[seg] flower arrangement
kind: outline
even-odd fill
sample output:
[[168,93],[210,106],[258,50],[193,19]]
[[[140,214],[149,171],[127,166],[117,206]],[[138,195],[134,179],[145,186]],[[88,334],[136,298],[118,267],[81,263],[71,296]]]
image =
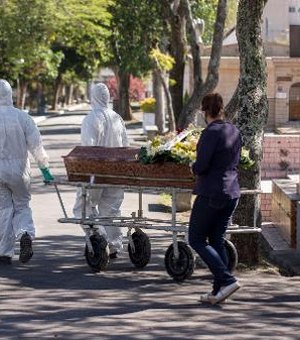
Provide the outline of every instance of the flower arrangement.
[[[170,133],[164,136],[158,135],[152,141],[148,141],[147,145],[141,148],[138,157],[139,161],[145,164],[148,164],[160,162],[173,162],[181,164],[189,164],[196,160],[196,147],[201,134],[202,128],[196,128],[193,126],[192,126],[178,134],[174,133]],[[250,158],[249,151],[243,147],[241,153],[240,165],[244,170],[250,169],[254,165],[254,161]]]
[[155,113],[155,108],[156,102],[155,98],[149,97],[140,102],[140,106],[143,112]]
[[141,148],[139,155],[139,159],[142,163],[147,164],[165,161],[174,162],[182,164],[188,164],[196,160],[196,149],[197,143],[201,133],[201,129],[189,128],[182,131],[180,134],[172,133],[162,136],[160,135],[155,137],[152,141],[148,141],[147,145]]

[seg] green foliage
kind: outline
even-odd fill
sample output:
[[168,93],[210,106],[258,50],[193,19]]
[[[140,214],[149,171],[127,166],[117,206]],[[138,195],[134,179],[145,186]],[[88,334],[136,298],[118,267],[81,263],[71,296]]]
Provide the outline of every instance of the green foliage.
[[252,168],[255,163],[251,158],[249,154],[249,150],[242,148],[241,156],[240,161],[240,165],[243,169],[248,170]]
[[228,2],[228,11],[226,20],[225,25],[225,30],[227,30],[227,31],[235,26],[236,26],[237,13],[238,1],[239,0],[227,0]]
[[64,1],[50,0],[6,0],[0,7],[0,54],[1,70],[0,75],[10,79],[21,78],[28,81],[37,80],[48,80],[56,78],[60,74],[71,73],[79,78],[88,79],[92,77],[100,62],[108,58],[108,54],[105,41],[110,36],[109,27],[111,16],[107,10],[107,6],[113,4],[113,1],[101,0],[82,1],[68,0]]
[[59,63],[62,56],[54,53],[50,50],[51,36],[55,26],[53,20],[55,8],[54,1],[28,0],[8,0],[1,6],[0,17],[0,39],[1,43],[0,52],[1,58],[6,61],[5,65],[9,66],[9,69],[2,69],[2,73],[6,74],[10,78],[16,78],[20,76],[24,79],[30,80],[35,77],[45,75],[54,75],[55,69]]
[[192,0],[191,3],[192,12],[193,12],[195,18],[200,18],[204,20],[205,22],[205,28],[204,33],[202,37],[204,44],[210,44],[212,41],[216,16],[218,0]]
[[144,164],[150,164],[164,162],[173,162],[175,161],[171,153],[171,151],[162,151],[158,153],[153,156],[150,156],[147,151],[147,148],[145,147],[141,147],[138,157],[139,161],[143,163]]
[[55,34],[55,39],[53,43],[53,49],[62,51],[65,57],[59,71],[63,73],[68,71],[72,71],[82,79],[90,79],[100,64],[106,61],[109,57],[109,53],[106,42],[110,34],[109,28],[111,16],[108,10],[108,6],[112,5],[113,1],[102,0],[82,1],[69,0],[67,1],[59,2],[56,18],[58,25]]
[[166,53],[162,53],[158,48],[154,48],[156,49],[152,49],[150,53],[150,57],[160,69],[167,72],[171,70],[173,68],[175,61],[173,57]]
[[159,10],[159,5],[157,1],[141,0],[116,0],[114,5],[110,6],[109,10],[112,16],[111,24],[112,36],[110,40],[113,54],[112,62],[117,65],[122,72],[130,73],[134,76],[141,77],[152,69],[153,63],[150,57],[150,52],[155,45],[160,39],[163,28],[161,16]]
[[175,79],[169,78],[169,85],[170,87],[175,86],[177,82],[176,81]]
[[[204,33],[202,37],[204,44],[211,44],[213,36],[215,22],[218,2],[218,0],[190,0],[191,4],[193,15],[194,13],[195,18],[202,18],[205,22],[205,28]],[[236,20],[238,0],[228,0],[228,12],[225,25],[225,32],[230,29],[236,25]]]

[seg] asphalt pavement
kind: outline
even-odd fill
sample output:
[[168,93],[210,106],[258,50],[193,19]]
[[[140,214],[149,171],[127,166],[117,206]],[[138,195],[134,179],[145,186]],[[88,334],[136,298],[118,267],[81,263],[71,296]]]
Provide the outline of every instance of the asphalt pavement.
[[[300,339],[300,277],[281,277],[274,268],[267,267],[256,270],[238,271],[236,274],[243,287],[224,305],[214,306],[199,303],[199,294],[210,291],[211,277],[207,269],[198,267],[191,278],[180,284],[175,283],[166,272],[164,264],[164,257],[167,247],[172,243],[172,234],[165,232],[149,231],[152,249],[151,262],[142,270],[136,270],[129,260],[125,239],[124,251],[118,259],[111,261],[106,271],[95,274],[91,272],[83,255],[85,246],[83,233],[77,225],[57,223],[57,219],[63,216],[54,188],[50,186],[44,186],[38,169],[33,163],[32,174],[32,200],[31,205],[37,229],[37,237],[34,243],[34,256],[28,264],[22,266],[18,261],[18,244],[12,266],[0,266],[0,339],[9,339],[185,339]],[[66,154],[80,142],[79,129],[84,112],[73,112],[72,114],[56,117],[39,123],[45,145],[51,160],[51,169],[56,177],[65,176],[65,170],[61,156]],[[155,193],[150,193],[144,196],[143,209],[146,216],[170,219],[170,214],[150,208],[160,203],[161,197]],[[123,214],[128,214],[137,209],[137,193],[126,193],[122,209]],[[63,187],[62,192],[66,208],[70,213],[75,199],[75,188]],[[132,142],[143,138],[140,123],[134,122],[129,127]]]

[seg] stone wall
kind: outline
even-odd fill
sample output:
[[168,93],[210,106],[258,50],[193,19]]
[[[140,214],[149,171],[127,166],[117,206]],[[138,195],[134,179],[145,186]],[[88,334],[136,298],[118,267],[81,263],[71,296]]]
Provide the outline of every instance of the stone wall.
[[299,173],[300,165],[300,135],[283,135],[265,134],[264,138],[263,147],[262,174],[262,179],[286,178],[288,174],[295,174]]
[[270,222],[272,219],[272,193],[265,193],[261,194],[261,207],[262,221],[265,222]]
[[[300,167],[300,136],[294,135],[283,135],[265,134],[264,138],[263,149],[262,174],[262,180],[271,180],[277,178],[286,178],[288,174],[298,174]],[[261,205],[262,221],[272,221],[272,194],[271,190],[268,192],[264,192],[261,196]]]
[[290,247],[295,248],[297,247],[297,202],[300,198],[300,195],[296,193],[296,183],[289,179],[280,179],[273,181],[272,196],[272,222],[281,229],[281,234],[288,243]]

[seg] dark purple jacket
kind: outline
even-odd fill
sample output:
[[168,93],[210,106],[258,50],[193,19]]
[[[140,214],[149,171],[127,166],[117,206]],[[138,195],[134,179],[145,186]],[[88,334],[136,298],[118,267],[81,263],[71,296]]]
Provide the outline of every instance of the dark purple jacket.
[[241,138],[239,130],[231,123],[220,120],[216,120],[208,125],[202,132],[197,147],[197,156],[196,161],[192,167],[193,172],[196,176],[196,183],[194,189],[194,194],[217,199],[231,199],[240,197],[240,189],[238,179],[237,168],[240,160],[241,146]]

